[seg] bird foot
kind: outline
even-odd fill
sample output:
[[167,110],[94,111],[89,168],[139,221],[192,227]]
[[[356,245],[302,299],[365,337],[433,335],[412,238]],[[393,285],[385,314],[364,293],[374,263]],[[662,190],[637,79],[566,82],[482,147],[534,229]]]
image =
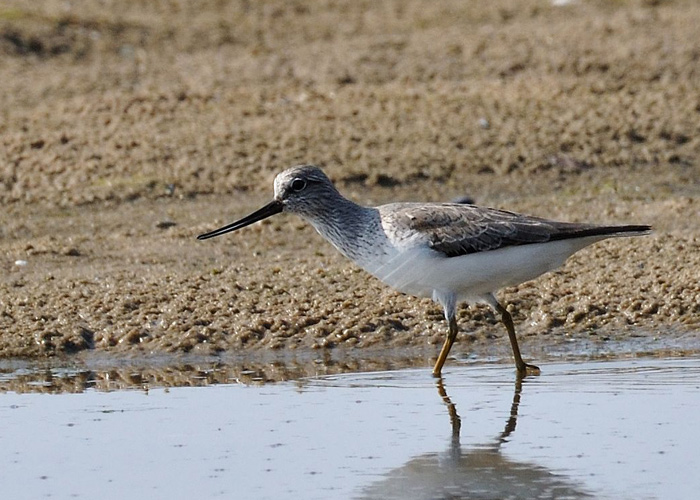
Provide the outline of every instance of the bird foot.
[[531,376],[535,376],[540,375],[541,371],[540,368],[534,365],[524,363],[517,367],[518,375],[522,377]]

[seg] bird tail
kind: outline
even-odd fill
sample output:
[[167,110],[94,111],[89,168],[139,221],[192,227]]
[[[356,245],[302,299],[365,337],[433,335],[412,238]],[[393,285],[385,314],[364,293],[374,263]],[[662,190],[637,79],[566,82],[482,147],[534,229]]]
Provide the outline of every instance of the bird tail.
[[615,237],[638,236],[650,234],[652,230],[651,225],[626,225],[602,226],[598,226],[572,227],[568,230],[565,230],[552,236],[552,240],[561,239],[580,238],[597,236],[606,237]]
[[650,234],[652,231],[652,227],[649,225],[623,225],[619,226],[603,226],[600,233],[596,233],[601,235],[606,234],[624,236],[633,236]]

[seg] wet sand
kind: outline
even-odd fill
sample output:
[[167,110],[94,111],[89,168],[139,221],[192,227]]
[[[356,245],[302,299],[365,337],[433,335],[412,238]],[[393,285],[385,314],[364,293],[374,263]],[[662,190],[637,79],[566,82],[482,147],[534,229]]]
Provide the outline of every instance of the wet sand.
[[[404,350],[423,363],[436,354],[447,330],[437,305],[393,292],[349,263],[301,221],[287,214],[215,241],[197,242],[195,235],[231,221],[268,201],[274,173],[299,162],[322,164],[342,192],[360,203],[375,204],[398,200],[448,200],[468,194],[481,204],[565,220],[653,224],[653,236],[604,242],[578,253],[559,271],[500,293],[512,311],[526,359],[573,341],[581,354],[644,338],[643,353],[654,351],[654,338],[667,355],[697,350],[700,345],[700,144],[699,4],[689,1],[576,2],[561,8],[546,2],[400,2],[395,4],[252,2],[178,4],[166,2],[63,3],[0,1],[0,270],[0,357],[77,359],[95,355],[126,357],[255,355],[265,357],[295,351],[318,358],[348,351],[379,355],[387,349]],[[458,313],[462,333],[453,354],[508,359],[507,335],[489,309],[464,307]]]

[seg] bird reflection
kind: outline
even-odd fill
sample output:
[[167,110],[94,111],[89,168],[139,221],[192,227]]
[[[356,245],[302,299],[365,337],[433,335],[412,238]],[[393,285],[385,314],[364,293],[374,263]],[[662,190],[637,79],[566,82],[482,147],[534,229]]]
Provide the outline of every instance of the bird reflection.
[[503,454],[501,448],[515,430],[523,387],[523,378],[517,376],[509,416],[502,432],[495,438],[482,445],[462,450],[460,435],[462,421],[453,402],[448,395],[442,377],[436,383],[439,396],[446,405],[451,425],[451,437],[447,452],[423,454],[412,459],[402,466],[387,473],[383,479],[369,486],[359,497],[363,499],[437,500],[446,499],[571,499],[593,498],[582,487],[565,477],[537,464],[513,460]]
[[[446,391],[444,384],[444,380],[441,376],[436,383],[438,392],[447,407],[452,429],[452,446],[460,449],[460,441],[461,419],[456,409],[456,405],[452,402]],[[505,429],[500,435],[496,445],[498,448],[503,443],[507,441],[508,436],[515,430],[517,423],[518,409],[521,397],[523,380],[523,376],[518,374],[516,378],[514,393],[510,412],[510,416],[506,423]]]

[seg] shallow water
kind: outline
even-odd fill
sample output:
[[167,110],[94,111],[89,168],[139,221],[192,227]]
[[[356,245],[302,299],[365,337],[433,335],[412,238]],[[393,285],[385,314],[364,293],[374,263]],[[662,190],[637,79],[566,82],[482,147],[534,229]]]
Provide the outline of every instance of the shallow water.
[[542,375],[516,382],[511,366],[449,366],[442,384],[434,380],[426,368],[339,375],[262,385],[222,384],[203,387],[185,387],[53,394],[8,392],[0,395],[0,498],[57,498],[383,498],[692,498],[700,488],[700,478],[697,473],[700,438],[696,417],[700,411],[700,358],[645,358],[626,361],[544,364]]

